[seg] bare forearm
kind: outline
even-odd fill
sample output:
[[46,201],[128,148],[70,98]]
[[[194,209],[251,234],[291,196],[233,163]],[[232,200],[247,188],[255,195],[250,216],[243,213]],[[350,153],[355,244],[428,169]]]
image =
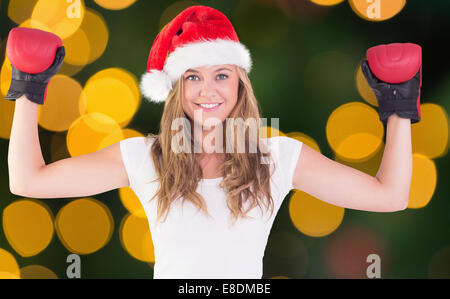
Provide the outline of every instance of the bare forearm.
[[411,124],[410,119],[398,117],[395,113],[388,120],[387,124],[386,143],[382,160],[379,170],[376,176],[377,179],[392,197],[396,201],[400,201],[402,206],[407,207],[412,174],[412,156],[411,133]]
[[45,162],[43,158],[39,140],[37,119],[38,117],[38,104],[31,102],[24,95],[16,99],[14,115],[8,151],[8,159],[9,177],[11,189],[21,188],[34,173],[43,166],[45,166]]

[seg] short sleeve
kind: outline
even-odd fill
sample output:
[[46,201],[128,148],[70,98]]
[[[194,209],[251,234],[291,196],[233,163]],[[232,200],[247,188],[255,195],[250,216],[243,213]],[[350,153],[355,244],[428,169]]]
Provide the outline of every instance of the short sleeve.
[[293,179],[294,173],[301,151],[303,143],[293,138],[285,136],[275,136],[277,137],[272,137],[270,142],[272,151],[275,155],[275,157],[278,163],[278,174],[277,178],[283,181],[278,183],[283,188],[285,193],[287,193],[294,188],[293,183]]
[[135,185],[139,168],[142,164],[142,163],[146,149],[145,137],[133,137],[120,141],[120,149],[124,165],[130,182],[130,186]]

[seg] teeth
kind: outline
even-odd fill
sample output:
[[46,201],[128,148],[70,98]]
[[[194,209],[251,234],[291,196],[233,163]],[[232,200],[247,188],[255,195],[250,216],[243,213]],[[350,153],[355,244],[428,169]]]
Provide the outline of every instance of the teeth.
[[200,104],[201,107],[207,108],[211,108],[215,107],[219,105],[218,103],[214,104]]

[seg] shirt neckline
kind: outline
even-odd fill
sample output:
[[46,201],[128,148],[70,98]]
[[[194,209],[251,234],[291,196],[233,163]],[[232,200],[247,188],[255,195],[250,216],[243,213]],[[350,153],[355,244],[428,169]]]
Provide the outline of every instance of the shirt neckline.
[[206,178],[201,179],[200,182],[201,183],[205,185],[217,185],[222,181],[223,177],[217,177],[219,178],[204,179]]

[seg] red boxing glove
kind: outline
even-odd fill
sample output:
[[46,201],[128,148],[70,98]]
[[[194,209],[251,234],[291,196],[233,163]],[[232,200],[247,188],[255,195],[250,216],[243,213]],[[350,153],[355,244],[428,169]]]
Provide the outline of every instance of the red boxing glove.
[[6,52],[12,67],[12,78],[10,88],[5,98],[9,100],[13,100],[25,94],[29,100],[39,104],[43,104],[46,94],[46,89],[52,76],[58,72],[65,56],[65,50],[62,44],[62,40],[56,35],[42,30],[18,27],[11,29],[8,38]]
[[362,71],[369,85],[376,95],[379,107],[380,120],[386,125],[388,117],[394,113],[404,118],[410,118],[412,123],[419,122],[421,118],[420,107],[420,95],[422,63],[421,46],[410,43],[394,43],[392,44],[375,46],[367,50],[367,59],[362,62]]

